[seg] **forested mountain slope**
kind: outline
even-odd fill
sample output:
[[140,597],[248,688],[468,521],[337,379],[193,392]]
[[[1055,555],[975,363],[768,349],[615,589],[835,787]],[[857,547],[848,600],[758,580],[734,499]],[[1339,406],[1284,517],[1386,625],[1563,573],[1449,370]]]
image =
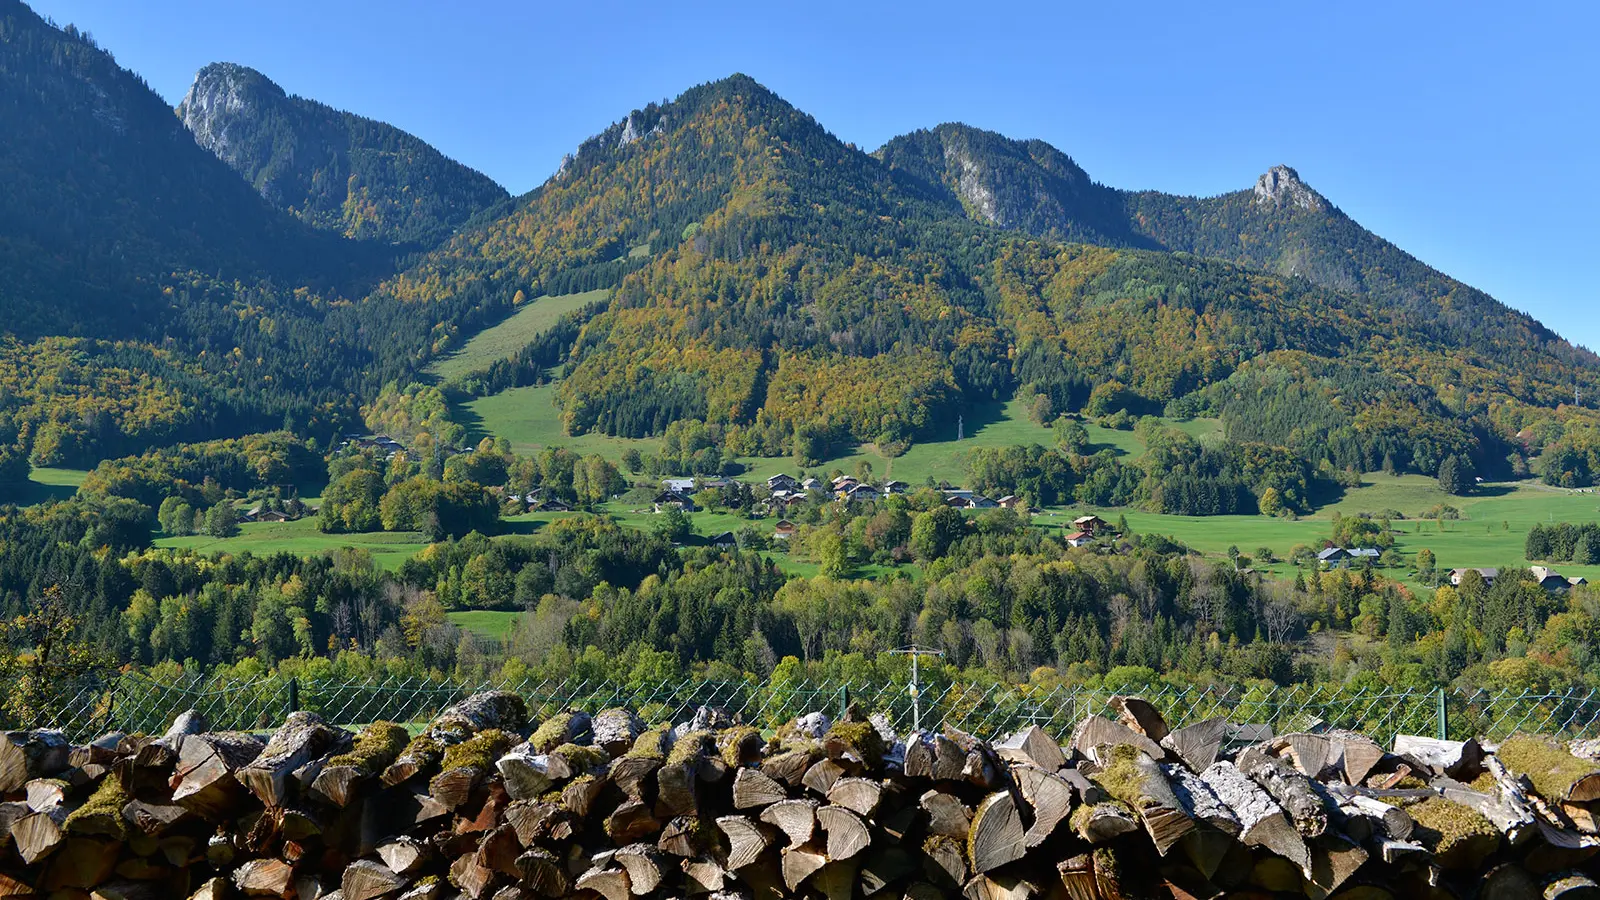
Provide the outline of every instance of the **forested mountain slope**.
[[895,138],[875,154],[893,169],[915,174],[962,204],[974,219],[1043,236],[1114,246],[1138,246],[1223,259],[1279,275],[1299,277],[1340,292],[1363,295],[1404,314],[1406,327],[1440,346],[1474,352],[1466,365],[1490,364],[1490,358],[1547,383],[1512,386],[1510,392],[1526,402],[1553,405],[1572,393],[1568,367],[1582,367],[1581,379],[1592,378],[1598,362],[1594,354],[1571,345],[1533,319],[1432,268],[1362,226],[1305,183],[1293,169],[1275,165],[1250,188],[1204,199],[1151,191],[1125,192],[1094,183],[1070,158],[1040,141],[1019,141],[961,124],[947,124]]
[[200,143],[241,174],[267,201],[313,225],[355,238],[378,238],[389,241],[437,244],[474,214],[508,197],[506,191],[482,174],[448,158],[421,139],[392,126],[285,93],[282,88],[252,68],[218,62],[202,69],[177,109],[178,117]]
[[[569,429],[642,437],[684,418],[725,424],[745,453],[782,454],[851,439],[889,445],[915,439],[966,403],[1023,391],[1045,395],[1056,413],[1094,404],[1136,413],[1162,410],[1230,416],[1252,403],[1258,419],[1250,439],[1293,445],[1343,466],[1374,468],[1387,457],[1400,467],[1429,472],[1453,452],[1492,466],[1504,462],[1503,440],[1559,401],[1573,379],[1596,381],[1594,358],[1477,293],[1499,319],[1474,330],[1416,303],[1333,279],[1288,278],[1260,260],[1213,261],[1170,251],[1154,230],[1128,214],[1129,197],[1094,184],[1071,160],[1047,147],[959,129],[902,138],[875,157],[856,151],[749,78],[736,76],[634,112],[584,144],[546,185],[517,200],[508,215],[470,229],[379,290],[378,297],[492,307],[525,296],[620,282],[609,309],[584,327],[560,395]],[[1279,227],[1283,208],[1334,216],[1320,197],[1300,207],[1299,182],[1279,181],[1253,212],[1265,234]],[[1195,247],[1226,258],[1226,247]]]
[[[289,425],[323,437],[359,419],[359,404],[385,381],[405,376],[424,355],[439,312],[358,300],[395,267],[399,251],[386,242],[353,240],[315,229],[270,205],[234,171],[194,141],[168,104],[79,30],[53,26],[16,0],[0,0],[0,238],[0,445],[17,443],[41,464],[83,465],[164,442]],[[472,313],[445,312],[450,321],[472,323]]]

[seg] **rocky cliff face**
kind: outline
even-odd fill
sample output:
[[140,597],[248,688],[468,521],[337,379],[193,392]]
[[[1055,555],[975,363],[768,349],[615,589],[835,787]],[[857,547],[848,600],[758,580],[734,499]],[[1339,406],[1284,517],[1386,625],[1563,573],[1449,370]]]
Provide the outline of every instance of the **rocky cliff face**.
[[211,64],[201,70],[176,110],[179,120],[194,136],[198,143],[238,171],[251,165],[246,153],[246,139],[238,133],[247,129],[264,103],[283,102],[287,99],[282,89],[253,70],[229,63]]
[[269,202],[318,227],[340,232],[350,237],[433,244],[442,240],[478,211],[507,197],[505,191],[481,174],[452,161],[421,140],[391,126],[291,95],[257,71],[228,62],[203,67],[175,112],[197,142],[239,173]]
[[1253,194],[1258,204],[1280,207],[1287,206],[1318,212],[1324,211],[1326,206],[1324,199],[1301,180],[1296,171],[1288,166],[1276,165],[1259,177],[1253,189]]

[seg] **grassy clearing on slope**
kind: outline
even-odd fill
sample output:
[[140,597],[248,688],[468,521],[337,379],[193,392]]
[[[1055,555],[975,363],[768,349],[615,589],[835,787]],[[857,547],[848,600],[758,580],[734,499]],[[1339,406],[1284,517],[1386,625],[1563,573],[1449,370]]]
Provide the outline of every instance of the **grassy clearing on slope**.
[[511,357],[541,334],[555,325],[561,316],[590,304],[603,301],[610,296],[610,288],[580,293],[538,297],[528,302],[506,319],[476,334],[458,350],[433,362],[426,371],[445,381],[485,367],[497,360]]
[[18,504],[24,506],[69,499],[75,495],[84,478],[88,474],[87,470],[46,467],[34,467],[31,473],[30,482]]
[[520,613],[512,611],[482,610],[468,610],[447,613],[446,617],[449,622],[464,630],[495,640],[502,640],[509,636]]
[[247,551],[257,555],[286,552],[308,557],[345,547],[360,548],[370,553],[376,565],[382,569],[394,570],[407,558],[427,546],[420,533],[412,532],[348,534],[325,534],[317,530],[316,518],[310,517],[296,521],[280,523],[247,523],[240,526],[240,534],[229,538],[219,538],[203,535],[161,538],[155,541],[157,547],[186,548],[205,553],[222,552],[238,554]]

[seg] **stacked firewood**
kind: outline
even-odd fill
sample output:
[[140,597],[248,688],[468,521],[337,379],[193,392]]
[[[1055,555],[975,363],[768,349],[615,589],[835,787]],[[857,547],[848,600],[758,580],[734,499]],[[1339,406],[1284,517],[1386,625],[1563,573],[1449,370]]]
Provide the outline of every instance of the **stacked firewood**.
[[567,712],[532,722],[520,697],[491,691],[451,707],[419,734],[382,722],[351,733],[301,711],[269,735],[208,731],[202,717],[187,712],[162,736],[110,734],[81,747],[50,731],[0,733],[0,895],[109,900],[246,897],[376,900],[692,897],[739,900],[786,897],[1004,900],[1225,897],[1458,898],[1600,897],[1594,876],[1600,850],[1600,769],[1591,747],[1520,734],[1497,747],[1403,736],[1388,751],[1360,734],[1330,729],[1266,737],[1217,719],[1171,730],[1152,705],[1131,696],[1112,701],[1120,718],[1086,717],[1064,744],[1035,726],[992,744],[956,730],[899,735],[881,717],[805,715],[768,734],[707,707],[684,723],[650,725],[629,711]]

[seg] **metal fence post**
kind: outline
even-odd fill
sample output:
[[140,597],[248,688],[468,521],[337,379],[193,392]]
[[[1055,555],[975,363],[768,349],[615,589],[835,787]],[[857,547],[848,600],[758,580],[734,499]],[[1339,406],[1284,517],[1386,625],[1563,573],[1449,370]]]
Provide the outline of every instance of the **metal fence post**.
[[1448,718],[1446,694],[1444,687],[1439,687],[1437,693],[1437,739],[1442,740],[1448,740]]
[[297,678],[291,677],[288,682],[288,695],[286,715],[291,714],[299,710],[299,687]]
[[840,704],[839,711],[839,720],[843,721],[847,715],[850,703],[849,689],[848,682],[840,687],[839,700]]

